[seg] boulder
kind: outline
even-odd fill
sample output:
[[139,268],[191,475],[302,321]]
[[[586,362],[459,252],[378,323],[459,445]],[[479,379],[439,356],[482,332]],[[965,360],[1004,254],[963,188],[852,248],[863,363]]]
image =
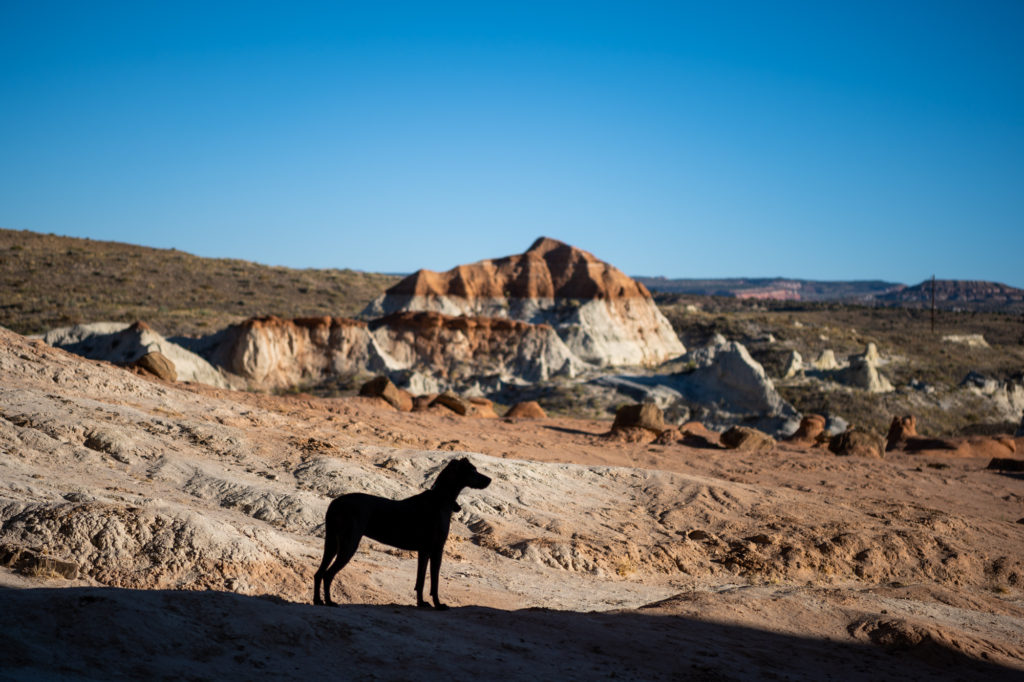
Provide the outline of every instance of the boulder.
[[396,387],[386,375],[380,375],[361,385],[359,394],[363,396],[380,397],[399,411],[411,411],[413,407],[413,398],[408,392]]
[[753,428],[742,426],[732,426],[721,435],[721,443],[728,448],[745,452],[762,451],[771,451],[775,446],[776,442],[771,436]]
[[434,403],[439,394],[435,393],[430,393],[428,394],[420,395],[413,397],[413,411],[421,411],[429,409]]
[[907,415],[902,417],[894,416],[887,435],[886,451],[891,451],[905,446],[908,440],[918,436],[916,428],[916,418],[912,415]]
[[547,418],[546,413],[537,401],[524,401],[515,404],[505,415],[506,418],[517,419],[542,419]]
[[439,395],[432,401],[431,406],[436,405],[441,405],[458,414],[464,416],[471,415],[474,410],[472,403],[465,399],[450,391],[446,391]]
[[498,416],[494,409],[493,402],[487,398],[479,397],[473,397],[468,399],[473,408],[472,415],[479,418],[493,418],[497,420]]
[[682,435],[682,443],[690,447],[718,449],[722,447],[720,434],[707,428],[704,424],[694,421],[689,421],[678,428]]
[[797,430],[787,440],[796,442],[807,443],[816,443],[821,435],[825,433],[826,419],[823,415],[815,414],[811,414],[803,417]]
[[144,355],[130,365],[132,367],[154,376],[168,382],[172,383],[177,381],[177,372],[174,363],[162,353],[158,351],[153,351]]
[[624,405],[617,410],[612,429],[614,431],[626,428],[643,428],[658,434],[666,429],[663,414],[660,408],[653,404],[646,403],[644,404]]
[[884,458],[885,443],[881,436],[871,432],[858,429],[852,427],[844,432],[832,437],[828,446],[829,450],[839,456],[857,456],[875,458]]
[[666,429],[660,433],[654,441],[655,444],[662,445],[671,445],[681,441],[683,439],[683,435],[679,429],[674,427]]

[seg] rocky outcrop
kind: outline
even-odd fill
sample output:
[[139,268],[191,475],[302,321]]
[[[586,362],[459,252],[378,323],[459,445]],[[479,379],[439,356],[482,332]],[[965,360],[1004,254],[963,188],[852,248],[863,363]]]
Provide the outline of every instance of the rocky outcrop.
[[380,317],[403,311],[431,311],[453,316],[500,318],[552,326],[576,357],[586,362],[601,366],[655,365],[682,354],[685,350],[666,318],[661,314],[646,288],[617,269],[586,252],[549,238],[539,238],[525,253],[456,267],[444,273],[421,270],[404,279],[371,304],[363,316]]
[[693,408],[706,410],[707,416],[701,421],[725,424],[747,419],[758,420],[758,426],[773,433],[790,432],[794,430],[799,416],[795,409],[782,398],[760,364],[751,357],[745,346],[737,342],[725,342],[704,347],[687,355],[686,359],[695,369],[674,376],[673,385]]
[[202,383],[218,387],[228,387],[230,378],[201,356],[165,338],[141,321],[132,324],[105,322],[98,322],[55,329],[48,332],[41,338],[48,344],[91,359],[102,360],[123,365],[132,365],[148,354],[159,353],[170,362],[178,380]]
[[385,350],[391,369],[416,368],[452,383],[480,376],[492,376],[509,383],[529,383],[546,380],[554,376],[574,377],[585,368],[550,326],[500,318],[456,317],[435,312],[406,312],[395,313],[370,324],[376,347]]
[[982,334],[964,334],[962,335],[946,335],[942,337],[942,342],[947,343],[960,344],[972,348],[988,348],[990,347],[986,340]]
[[193,343],[193,347],[215,364],[240,377],[250,389],[271,390],[318,384],[335,377],[351,377],[370,373],[381,374],[416,393],[431,392],[444,387],[462,385],[480,377],[490,377],[494,382],[529,383],[557,376],[574,376],[586,366],[571,353],[551,327],[505,319],[454,317],[433,312],[399,312],[369,324],[348,318],[322,317],[285,320],[273,316],[251,319]]
[[338,317],[317,317],[286,320],[273,316],[250,319],[197,342],[197,347],[211,362],[244,379],[251,389],[274,390],[319,383],[329,377],[384,372],[396,365],[377,345],[364,322]]
[[827,371],[837,369],[839,365],[835,357],[834,351],[830,349],[826,349],[822,351],[812,363],[812,367],[818,370]]
[[841,383],[866,390],[872,393],[885,393],[894,391],[892,384],[877,370],[881,361],[875,343],[868,343],[863,353],[848,356],[849,366],[838,373],[838,378]]
[[998,380],[976,371],[970,371],[960,383],[960,388],[986,398],[995,410],[1004,420],[1012,423],[1018,420],[1024,412],[1024,373],[1019,373],[1004,380]]

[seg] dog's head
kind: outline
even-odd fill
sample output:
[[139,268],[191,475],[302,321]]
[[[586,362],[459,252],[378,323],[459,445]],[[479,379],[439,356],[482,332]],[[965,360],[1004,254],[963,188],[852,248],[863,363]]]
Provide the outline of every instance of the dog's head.
[[443,481],[449,481],[459,488],[468,487],[479,489],[486,488],[491,482],[491,478],[478,472],[474,465],[466,458],[460,458],[449,462],[439,476],[434,486],[435,488]]

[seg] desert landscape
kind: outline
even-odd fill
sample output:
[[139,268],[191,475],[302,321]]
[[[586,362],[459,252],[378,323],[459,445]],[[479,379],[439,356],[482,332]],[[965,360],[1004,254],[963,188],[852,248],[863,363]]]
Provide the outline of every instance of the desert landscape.
[[[1012,288],[948,283],[935,325],[911,288],[871,283],[873,301],[811,296],[793,298],[800,287],[763,284],[762,296],[667,287],[657,292],[582,248],[541,237],[517,254],[404,277],[347,271],[296,271],[128,245],[1,230],[0,373],[0,679],[477,679],[1019,679],[1024,671],[1024,335]],[[335,609],[312,606],[312,582],[322,552],[324,512],[332,498],[353,491],[400,499],[427,489],[446,462],[465,456],[494,482],[460,496],[440,573],[445,612],[414,608],[415,554],[366,539],[334,584]],[[183,267],[191,284],[175,290]]]

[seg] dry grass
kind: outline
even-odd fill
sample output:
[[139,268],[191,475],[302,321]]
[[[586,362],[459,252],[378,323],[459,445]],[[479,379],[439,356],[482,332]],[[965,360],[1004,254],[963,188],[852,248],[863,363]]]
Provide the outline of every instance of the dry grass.
[[395,276],[346,270],[293,269],[267,266],[241,260],[200,258],[180,251],[0,229],[0,324],[22,334],[39,333],[58,326],[97,321],[145,321],[165,335],[204,335],[251,316],[273,314],[284,317],[357,315],[365,305],[399,279]]

